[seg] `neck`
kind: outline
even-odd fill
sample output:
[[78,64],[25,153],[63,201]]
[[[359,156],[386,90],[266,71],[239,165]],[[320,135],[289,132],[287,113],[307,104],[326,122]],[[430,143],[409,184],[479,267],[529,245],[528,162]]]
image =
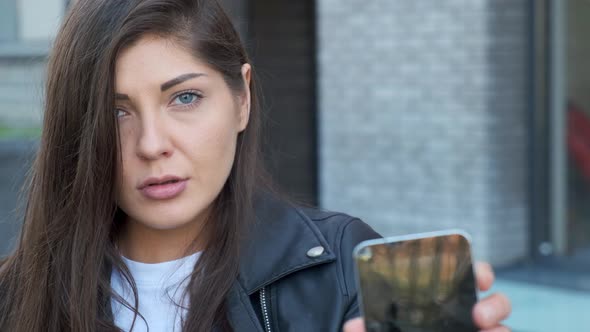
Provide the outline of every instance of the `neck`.
[[140,222],[127,218],[125,225],[118,239],[118,246],[122,255],[132,260],[145,263],[159,263],[178,259],[204,249],[204,222],[193,222],[174,229],[157,229],[151,228]]

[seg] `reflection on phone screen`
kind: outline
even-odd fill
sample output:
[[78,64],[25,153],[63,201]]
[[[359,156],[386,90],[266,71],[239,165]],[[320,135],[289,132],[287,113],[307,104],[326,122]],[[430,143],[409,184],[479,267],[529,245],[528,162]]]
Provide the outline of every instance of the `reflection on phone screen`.
[[454,331],[465,332],[478,331],[472,321],[471,311],[476,302],[475,283],[472,267],[469,242],[460,234],[449,235],[367,246],[356,253],[356,259],[359,277],[363,312],[368,332],[395,332]]

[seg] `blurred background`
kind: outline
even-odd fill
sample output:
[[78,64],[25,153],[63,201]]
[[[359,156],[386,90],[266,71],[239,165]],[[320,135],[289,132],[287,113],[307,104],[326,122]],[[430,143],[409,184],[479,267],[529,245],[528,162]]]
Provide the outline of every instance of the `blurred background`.
[[[585,312],[590,306],[590,82],[590,0],[223,0],[248,48],[261,81],[264,98],[268,163],[277,182],[295,197],[327,209],[343,211],[362,218],[385,236],[462,227],[472,235],[475,257],[492,262],[499,277],[494,289],[506,292],[513,301],[514,312],[508,323],[516,331],[587,331],[590,318]],[[0,255],[9,253],[18,230],[17,197],[41,132],[44,70],[52,41],[71,0],[0,0]]]

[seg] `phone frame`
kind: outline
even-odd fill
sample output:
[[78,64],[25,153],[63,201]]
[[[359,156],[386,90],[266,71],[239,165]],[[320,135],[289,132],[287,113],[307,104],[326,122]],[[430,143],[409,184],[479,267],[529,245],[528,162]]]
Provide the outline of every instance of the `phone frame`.
[[359,310],[362,317],[365,316],[359,271],[357,260],[358,255],[361,250],[369,246],[391,243],[423,239],[426,238],[454,235],[460,235],[468,242],[473,275],[475,282],[475,292],[476,300],[480,299],[480,294],[477,284],[477,277],[475,271],[475,265],[472,242],[472,238],[470,234],[464,230],[460,229],[446,229],[448,230],[443,230],[409,234],[394,236],[390,236],[376,239],[366,240],[359,243],[354,247],[352,256],[354,262],[355,280],[357,288],[357,294]]

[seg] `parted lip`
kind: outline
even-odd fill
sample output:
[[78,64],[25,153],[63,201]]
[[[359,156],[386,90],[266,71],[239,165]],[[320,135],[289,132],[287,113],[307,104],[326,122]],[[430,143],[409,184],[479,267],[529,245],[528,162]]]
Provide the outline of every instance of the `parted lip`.
[[158,185],[163,184],[169,182],[174,182],[186,180],[186,178],[182,178],[174,175],[164,175],[166,176],[158,177],[150,177],[143,181],[137,188],[137,189],[141,190],[151,185]]

